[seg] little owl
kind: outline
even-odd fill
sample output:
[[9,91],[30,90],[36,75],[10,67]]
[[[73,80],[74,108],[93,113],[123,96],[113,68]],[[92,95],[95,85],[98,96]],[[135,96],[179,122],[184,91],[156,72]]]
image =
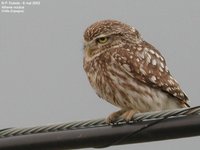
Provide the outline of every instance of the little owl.
[[187,97],[181,89],[177,81],[173,78],[168,69],[164,58],[161,54],[155,47],[143,40],[138,31],[134,28],[121,22],[114,20],[104,20],[102,21],[98,21],[87,28],[84,34],[84,55],[83,66],[91,85],[95,90],[99,97],[120,108],[120,110],[109,115],[106,120],[107,123],[112,123],[121,118],[126,121],[130,121],[136,113],[139,113],[153,111],[163,111],[161,110],[189,107]]

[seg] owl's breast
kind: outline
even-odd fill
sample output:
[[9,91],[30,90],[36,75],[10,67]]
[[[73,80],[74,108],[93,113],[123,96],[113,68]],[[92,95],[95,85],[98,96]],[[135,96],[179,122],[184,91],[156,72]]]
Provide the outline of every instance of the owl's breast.
[[102,55],[90,61],[84,60],[83,66],[88,78],[91,85],[96,92],[98,96],[106,100],[111,99],[113,99],[112,93],[113,95],[114,91],[112,88],[114,88],[114,84],[111,88],[112,80],[108,72],[109,68],[112,64],[111,58],[106,56],[108,55]]
[[129,107],[126,105],[128,105],[127,101],[122,101],[122,99],[126,99],[127,97],[125,93],[123,91],[125,90],[121,88],[121,83],[124,82],[125,82],[125,73],[121,71],[117,70],[120,68],[116,68],[114,61],[113,63],[111,58],[109,61],[108,58],[103,57],[99,57],[89,62],[85,61],[84,62],[84,68],[90,83],[93,88],[98,96],[112,104],[118,107]]

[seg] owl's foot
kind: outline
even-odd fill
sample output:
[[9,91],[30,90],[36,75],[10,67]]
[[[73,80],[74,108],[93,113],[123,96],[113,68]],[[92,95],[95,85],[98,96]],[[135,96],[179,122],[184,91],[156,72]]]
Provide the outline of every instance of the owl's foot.
[[115,122],[119,119],[121,118],[122,119],[126,121],[127,122],[128,122],[133,119],[133,118],[136,113],[138,113],[138,111],[132,110],[127,110],[121,109],[123,110],[120,110],[109,115],[106,120],[106,123],[110,124]]
[[121,116],[127,111],[125,110],[121,109],[123,110],[121,110],[114,112],[107,117],[106,119],[106,123],[110,124],[116,122],[120,117]]
[[127,122],[131,121],[132,119],[133,121],[133,118],[136,113],[138,113],[138,111],[132,110],[127,110],[127,111],[123,113],[120,117]]

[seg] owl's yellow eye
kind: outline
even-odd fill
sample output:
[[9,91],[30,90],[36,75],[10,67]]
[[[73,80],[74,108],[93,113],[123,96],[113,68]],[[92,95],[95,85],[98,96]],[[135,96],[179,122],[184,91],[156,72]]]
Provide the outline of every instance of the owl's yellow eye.
[[101,37],[96,40],[98,43],[103,44],[107,42],[108,41],[108,37]]

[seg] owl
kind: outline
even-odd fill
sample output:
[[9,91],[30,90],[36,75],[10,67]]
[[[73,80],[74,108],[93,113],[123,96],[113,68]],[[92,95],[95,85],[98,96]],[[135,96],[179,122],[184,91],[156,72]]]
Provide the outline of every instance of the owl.
[[89,82],[99,97],[120,108],[119,110],[109,115],[106,120],[107,123],[113,123],[118,119],[123,119],[126,121],[130,121],[136,113],[140,113],[154,111],[160,111],[170,109],[189,107],[188,98],[182,90],[176,80],[172,76],[169,71],[164,58],[156,48],[144,40],[142,38],[139,32],[135,28],[116,20],[103,20],[94,23],[85,30],[84,35],[84,50],[83,67],[87,75]]

